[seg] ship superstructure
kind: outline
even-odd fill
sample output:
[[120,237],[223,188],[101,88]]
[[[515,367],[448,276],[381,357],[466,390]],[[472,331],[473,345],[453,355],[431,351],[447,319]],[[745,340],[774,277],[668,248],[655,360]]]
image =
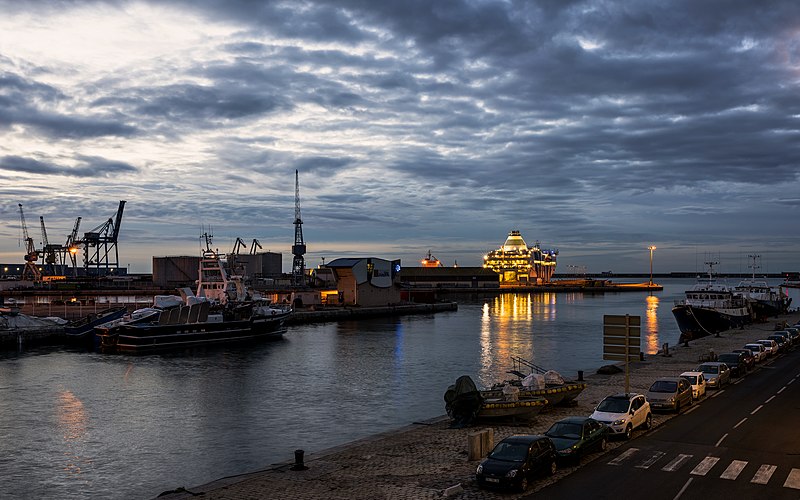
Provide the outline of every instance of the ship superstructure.
[[511,230],[503,246],[486,254],[483,259],[483,267],[490,269],[499,274],[501,283],[515,284],[524,283],[549,283],[556,269],[558,250],[542,249],[538,241],[533,246],[528,246],[518,230]]

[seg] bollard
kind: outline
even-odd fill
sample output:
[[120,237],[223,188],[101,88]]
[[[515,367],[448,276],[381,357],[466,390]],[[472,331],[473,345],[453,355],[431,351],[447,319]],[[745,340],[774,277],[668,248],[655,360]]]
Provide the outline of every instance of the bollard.
[[294,451],[295,457],[295,463],[290,470],[297,471],[301,471],[309,469],[304,464],[304,450],[298,449]]
[[584,371],[582,370],[578,370],[578,381],[584,381]]

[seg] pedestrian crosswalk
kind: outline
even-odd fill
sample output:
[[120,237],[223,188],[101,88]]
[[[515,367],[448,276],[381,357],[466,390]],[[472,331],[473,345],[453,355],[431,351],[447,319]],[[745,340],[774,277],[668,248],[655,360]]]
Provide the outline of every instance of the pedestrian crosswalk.
[[[767,485],[774,476],[778,470],[778,466],[769,464],[760,464],[756,471],[752,474],[753,466],[748,469],[749,462],[744,460],[723,461],[720,457],[710,455],[701,457],[696,457],[690,454],[679,454],[670,457],[665,451],[650,450],[644,451],[632,446],[606,464],[612,466],[629,466],[639,469],[659,468],[658,464],[664,464],[659,470],[666,472],[677,472],[683,469],[688,464],[693,463],[694,467],[688,473],[693,476],[700,476],[717,477],[724,480],[734,481],[746,478],[750,483]],[[784,482],[783,487],[800,490],[800,468],[791,468]]]

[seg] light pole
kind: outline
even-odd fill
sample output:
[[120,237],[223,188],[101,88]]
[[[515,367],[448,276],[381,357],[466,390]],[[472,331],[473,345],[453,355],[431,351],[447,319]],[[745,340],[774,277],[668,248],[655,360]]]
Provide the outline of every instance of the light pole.
[[653,245],[652,245],[647,248],[650,252],[650,276],[649,285],[652,286],[653,284],[653,252],[657,247]]

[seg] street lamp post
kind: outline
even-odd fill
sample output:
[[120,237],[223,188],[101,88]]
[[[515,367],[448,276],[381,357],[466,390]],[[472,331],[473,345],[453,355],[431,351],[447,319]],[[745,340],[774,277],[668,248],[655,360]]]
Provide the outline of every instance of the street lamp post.
[[653,284],[653,252],[657,247],[653,245],[652,245],[647,248],[650,252],[650,278],[649,285],[652,286]]

